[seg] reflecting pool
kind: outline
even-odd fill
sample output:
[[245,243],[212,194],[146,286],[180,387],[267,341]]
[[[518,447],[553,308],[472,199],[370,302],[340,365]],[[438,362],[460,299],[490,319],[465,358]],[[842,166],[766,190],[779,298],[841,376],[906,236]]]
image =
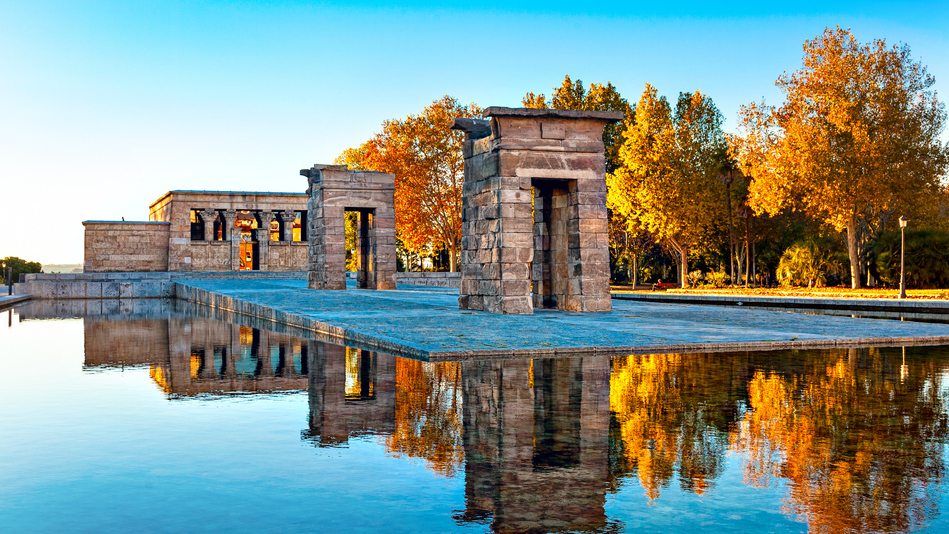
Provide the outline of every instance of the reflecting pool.
[[949,494],[945,482],[949,428],[949,347],[924,347],[630,356],[429,363],[306,339],[304,333],[165,301],[112,301],[30,303],[4,315],[0,333],[0,524],[5,531],[223,530],[418,531],[607,531],[639,529],[878,531],[949,531]]

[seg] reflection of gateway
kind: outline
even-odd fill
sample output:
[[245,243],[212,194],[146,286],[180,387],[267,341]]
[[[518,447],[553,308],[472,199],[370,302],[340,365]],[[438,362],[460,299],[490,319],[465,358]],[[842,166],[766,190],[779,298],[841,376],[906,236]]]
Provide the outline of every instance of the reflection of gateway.
[[464,399],[464,425],[466,508],[460,519],[464,521],[483,521],[491,517],[493,530],[516,532],[536,530],[597,530],[606,527],[605,498],[608,483],[609,429],[609,359],[605,357],[589,357],[495,362],[466,362],[463,367]]
[[395,409],[395,380],[396,358],[391,356],[381,356],[368,351],[337,346],[311,341],[309,345],[309,394],[310,412],[309,429],[303,435],[321,446],[338,444],[347,442],[350,436],[371,433],[391,433],[394,427]]

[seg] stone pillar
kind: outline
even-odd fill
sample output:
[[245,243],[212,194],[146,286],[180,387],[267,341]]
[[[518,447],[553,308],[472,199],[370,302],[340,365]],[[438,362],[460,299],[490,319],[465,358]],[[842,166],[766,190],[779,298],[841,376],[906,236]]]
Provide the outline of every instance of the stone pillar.
[[620,112],[548,110],[491,107],[484,110],[491,120],[457,119],[452,128],[466,131],[463,197],[460,308],[501,313],[532,313],[535,306],[574,311],[610,311],[611,305],[609,290],[609,271],[604,146],[601,138],[604,125],[624,118]]
[[282,229],[282,240],[286,242],[292,242],[293,238],[293,227],[297,212],[289,210],[285,210],[279,213],[283,222]]
[[201,211],[200,215],[204,225],[204,240],[208,242],[215,240],[213,231],[214,227],[214,222],[218,216],[218,211],[209,208]]
[[229,209],[224,212],[225,227],[224,230],[225,236],[230,245],[230,269],[234,271],[239,270],[239,246],[240,234],[236,229],[237,211],[234,209]]
[[374,217],[371,212],[361,211],[359,214],[358,231],[359,247],[359,271],[357,275],[357,286],[360,288],[375,288],[375,274],[374,270],[375,260],[374,255],[375,245],[373,241],[374,236],[373,227]]
[[260,212],[260,226],[257,231],[259,271],[268,271],[270,262],[270,227],[271,223],[275,218],[274,212],[265,210]]

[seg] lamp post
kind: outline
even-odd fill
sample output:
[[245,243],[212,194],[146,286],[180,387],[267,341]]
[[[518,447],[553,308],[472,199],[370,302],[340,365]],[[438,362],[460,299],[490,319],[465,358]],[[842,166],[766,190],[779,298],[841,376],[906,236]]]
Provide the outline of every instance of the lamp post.
[[899,223],[901,231],[901,252],[900,275],[900,280],[899,299],[906,299],[905,282],[905,230],[908,221],[903,215],[899,219]]

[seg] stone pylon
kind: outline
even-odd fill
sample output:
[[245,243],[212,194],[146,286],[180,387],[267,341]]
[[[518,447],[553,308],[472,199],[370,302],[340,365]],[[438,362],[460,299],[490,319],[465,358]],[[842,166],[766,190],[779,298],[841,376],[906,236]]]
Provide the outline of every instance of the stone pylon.
[[346,289],[345,212],[357,211],[359,221],[357,250],[351,252],[359,254],[359,269],[357,275],[357,287],[371,289],[394,289],[396,268],[394,196],[394,174],[369,171],[353,171],[342,165],[317,165],[301,171],[301,175],[308,177],[308,287],[315,289]]
[[459,307],[498,313],[530,314],[535,307],[587,312],[611,311],[609,288],[609,260],[603,127],[624,118],[622,112],[586,111],[490,107],[484,111],[488,119],[457,119],[452,128],[465,131],[461,279]]

